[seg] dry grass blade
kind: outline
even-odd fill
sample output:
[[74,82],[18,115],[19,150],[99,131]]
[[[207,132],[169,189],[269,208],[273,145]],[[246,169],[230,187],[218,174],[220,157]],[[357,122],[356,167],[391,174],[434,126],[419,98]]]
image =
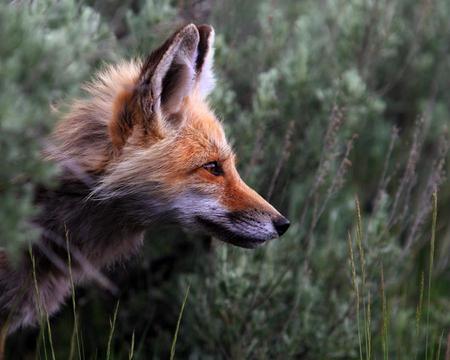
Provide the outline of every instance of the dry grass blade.
[[447,347],[445,356],[445,360],[450,360],[450,333],[449,331],[447,338]]
[[[438,193],[434,192],[432,198],[433,207],[432,220],[432,229],[430,245],[429,266],[428,276],[427,293],[427,330],[429,327],[430,310],[431,294],[431,286],[433,266],[434,261],[435,241],[436,234],[437,214],[437,194]],[[427,331],[426,336],[425,359],[428,359],[428,351],[429,331]]]
[[388,343],[388,318],[387,301],[385,291],[384,273],[383,266],[381,266],[381,284],[382,306],[382,313],[383,319],[382,334],[382,338],[383,358],[384,360],[388,360],[389,356],[388,349],[389,348]]
[[[420,159],[423,142],[422,130],[424,122],[423,117],[420,117],[417,121],[415,126],[412,143],[406,164],[405,169],[398,188],[395,195],[388,223],[390,227],[404,219],[397,214],[402,213],[399,209],[402,199],[406,199],[409,198],[410,192],[416,181],[416,170],[419,159]],[[407,204],[407,201],[402,201]]]
[[242,178],[248,179],[254,170],[263,153],[263,142],[266,126],[262,123],[260,123],[256,130],[256,132],[254,144],[252,153],[250,157],[249,164],[246,168],[244,173],[244,177]]
[[399,129],[396,127],[392,127],[390,141],[387,153],[384,162],[382,174],[380,179],[374,204],[374,213],[376,213],[379,209],[380,204],[383,194],[386,190],[386,188],[389,182],[389,178],[387,175],[390,162],[394,148],[399,136]]
[[356,301],[356,313],[357,325],[358,337],[359,351],[360,359],[364,358],[363,357],[362,352],[362,343],[360,325],[360,300],[359,287],[357,282],[356,269],[354,254],[353,249],[353,241],[350,232],[348,234],[348,238],[349,256],[351,268],[352,283],[355,295]]
[[190,290],[190,283],[187,288],[186,292],[180,311],[175,331],[172,343],[170,354],[170,360],[173,360],[175,356],[176,344],[180,326],[182,317],[184,310],[184,308],[188,298]]
[[291,139],[294,132],[294,127],[295,123],[292,119],[288,124],[283,143],[283,147],[282,149],[280,161],[278,162],[270,183],[269,188],[267,195],[267,199],[270,200],[272,196],[278,178],[281,172],[282,168],[284,164],[288,159],[290,155],[291,143],[292,145]]
[[53,343],[53,338],[50,323],[49,316],[47,312],[46,313],[46,322],[48,334],[49,339],[49,343],[51,352],[52,358],[54,360],[56,359],[55,354]]
[[442,330],[441,335],[439,339],[438,347],[436,355],[436,360],[439,360],[440,358],[441,349],[442,345],[443,335],[444,337],[444,330],[443,332]]
[[[356,242],[358,250],[361,271],[362,277],[362,284],[361,286],[362,290],[364,326],[364,333],[365,351],[366,359],[370,360],[372,352],[371,347],[371,297],[370,290],[367,285],[366,276],[366,268],[365,253],[363,245],[363,240],[362,219],[359,200],[357,196],[355,199],[356,215]],[[367,304],[365,298],[365,291],[367,291]]]
[[420,323],[422,314],[423,306],[424,285],[424,272],[422,272],[421,275],[420,287],[419,302],[417,306],[416,313],[416,339],[418,339],[420,328]]
[[[300,221],[301,227],[304,223],[307,212],[311,206],[311,201],[317,212],[317,205],[318,201],[317,196],[318,190],[324,183],[332,168],[332,164],[337,155],[337,141],[339,132],[345,119],[342,110],[338,105],[334,104],[328,121],[328,126],[325,133],[323,146],[317,168],[315,172],[314,179],[310,192],[306,200],[301,213]],[[316,197],[314,201],[312,200]]]
[[372,356],[372,345],[371,328],[372,324],[371,311],[372,302],[371,297],[371,293],[369,289],[368,293],[367,308],[367,320],[365,321],[367,337],[367,352],[366,356],[368,360],[370,360]]
[[313,214],[313,220],[310,232],[314,229],[332,197],[341,189],[344,183],[346,174],[348,170],[352,164],[350,160],[349,161],[350,154],[354,147],[354,143],[358,136],[355,134],[347,141],[346,148],[344,155],[341,161],[331,184],[327,190],[325,199],[323,199],[320,209]]
[[51,328],[49,318],[49,316],[45,308],[42,307],[41,299],[37,277],[36,264],[35,258],[33,254],[32,248],[30,243],[29,248],[29,253],[32,265],[32,269],[33,281],[35,289],[36,297],[36,303],[38,314],[40,319],[46,323],[44,324],[41,322],[40,328],[44,344],[44,350],[45,358],[48,359],[45,332],[47,329],[49,339],[48,339],[52,356],[52,360],[56,360],[55,356]]
[[133,331],[132,336],[131,344],[129,354],[129,360],[132,360],[134,356],[135,340],[135,331]]
[[76,305],[75,288],[72,271],[72,265],[70,248],[69,241],[69,232],[65,226],[66,245],[67,253],[67,257],[69,276],[71,291],[72,308],[74,321],[73,332],[71,340],[71,346],[69,359],[72,360],[75,349],[74,342],[76,342],[79,360],[81,360],[81,352],[80,343],[78,322],[78,318],[76,310]]
[[120,302],[118,300],[114,311],[112,322],[110,319],[110,327],[111,327],[108,339],[107,350],[106,360],[110,360],[111,356],[111,349],[112,341],[114,333],[116,322],[118,310]]
[[445,166],[450,146],[448,138],[444,134],[439,141],[439,146],[438,153],[433,161],[428,177],[425,189],[421,194],[417,208],[418,210],[414,218],[407,237],[404,248],[404,253],[406,254],[413,244],[417,243],[419,230],[423,227],[427,218],[432,211],[432,205],[429,200],[445,180]]

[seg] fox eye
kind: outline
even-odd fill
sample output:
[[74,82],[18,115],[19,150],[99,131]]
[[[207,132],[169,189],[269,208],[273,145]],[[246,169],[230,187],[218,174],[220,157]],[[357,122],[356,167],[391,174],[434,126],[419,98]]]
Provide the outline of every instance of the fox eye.
[[216,176],[220,176],[223,175],[223,170],[221,166],[217,161],[215,161],[204,164],[202,167],[206,170],[212,174]]

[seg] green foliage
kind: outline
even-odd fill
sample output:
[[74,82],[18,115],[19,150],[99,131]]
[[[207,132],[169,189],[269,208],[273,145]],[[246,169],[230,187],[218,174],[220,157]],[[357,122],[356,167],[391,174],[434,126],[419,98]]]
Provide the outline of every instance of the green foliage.
[[[112,343],[108,346],[109,323],[116,301],[92,288],[77,293],[78,326],[85,358],[108,354],[113,358],[126,358],[131,350],[134,359],[168,358],[187,284],[191,286],[176,341],[177,357],[197,359],[228,358],[286,359],[379,358],[411,359],[444,350],[446,334],[450,328],[449,238],[450,186],[443,173],[448,169],[448,131],[450,103],[446,93],[450,70],[446,58],[450,37],[448,1],[290,1],[263,1],[200,2],[213,10],[201,20],[215,25],[217,86],[211,100],[237,152],[242,176],[288,216],[293,224],[284,238],[251,252],[165,229],[151,233],[140,260],[110,275],[122,290]],[[54,122],[48,104],[78,94],[80,85],[102,62],[147,52],[183,20],[183,12],[168,1],[90,1],[80,4],[66,0],[55,3],[0,5],[0,27],[3,40],[0,44],[0,147],[3,161],[0,171],[0,245],[13,249],[30,237],[24,220],[32,214],[31,198],[34,187],[51,176],[53,170],[39,161],[38,147]],[[73,331],[73,305],[52,322],[56,358],[67,358]],[[433,233],[434,268],[430,262],[432,195],[438,189],[439,204],[437,224]],[[20,333],[8,346],[20,344]]]
[[51,129],[56,117],[50,110],[51,105],[64,97],[69,97],[79,94],[80,82],[85,81],[100,62],[113,59],[115,41],[97,13],[87,7],[80,7],[73,1],[65,1],[55,4],[51,1],[40,1],[22,5],[0,4],[0,32],[2,39],[0,47],[0,133],[0,151],[2,155],[2,165],[0,171],[0,193],[1,197],[0,216],[0,247],[5,247],[9,250],[15,250],[25,242],[33,238],[38,230],[28,226],[27,221],[36,210],[32,206],[33,191],[38,183],[47,182],[54,172],[49,165],[39,161],[45,134]]

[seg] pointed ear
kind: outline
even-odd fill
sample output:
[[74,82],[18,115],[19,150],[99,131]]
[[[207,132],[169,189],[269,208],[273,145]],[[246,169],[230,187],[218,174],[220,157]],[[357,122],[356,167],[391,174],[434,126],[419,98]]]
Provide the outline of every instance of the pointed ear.
[[145,107],[150,106],[152,113],[156,113],[161,112],[166,114],[176,113],[179,109],[182,101],[191,91],[194,85],[195,75],[195,69],[199,40],[199,33],[195,25],[191,24],[184,27],[177,32],[158,49],[149,56],[143,66],[138,85],[139,95],[141,97]]
[[199,32],[200,38],[196,63],[196,72],[197,76],[196,81],[198,89],[202,97],[206,97],[213,90],[215,83],[215,79],[213,71],[214,45],[215,32],[212,26],[208,25],[201,25],[197,27]]
[[140,126],[146,136],[153,130],[158,137],[158,130],[163,124],[159,123],[162,119],[178,112],[184,98],[194,89],[196,77],[196,63],[200,36],[196,25],[190,24],[177,31],[159,48],[150,54],[142,66],[140,74],[134,87],[131,91],[126,91],[119,95],[115,102],[113,111],[114,115],[109,125],[109,130],[115,150],[120,150],[126,142],[136,125]]

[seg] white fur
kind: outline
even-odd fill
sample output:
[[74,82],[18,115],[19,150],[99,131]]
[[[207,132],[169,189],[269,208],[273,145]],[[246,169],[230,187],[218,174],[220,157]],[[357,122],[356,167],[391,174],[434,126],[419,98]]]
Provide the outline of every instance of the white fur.
[[214,88],[215,84],[215,78],[213,69],[214,55],[214,45],[215,35],[214,30],[211,30],[208,40],[208,47],[203,66],[198,75],[198,86],[200,94],[204,98],[208,96]]
[[[218,225],[237,236],[250,238],[262,241],[273,239],[278,237],[277,233],[270,216],[266,215],[248,213],[245,217],[244,221],[233,220],[228,216],[229,212],[225,207],[216,200],[205,195],[187,193],[179,195],[173,206],[177,213],[179,221],[186,227],[192,229],[201,226],[198,222],[198,216]],[[220,234],[215,235],[220,238]]]

